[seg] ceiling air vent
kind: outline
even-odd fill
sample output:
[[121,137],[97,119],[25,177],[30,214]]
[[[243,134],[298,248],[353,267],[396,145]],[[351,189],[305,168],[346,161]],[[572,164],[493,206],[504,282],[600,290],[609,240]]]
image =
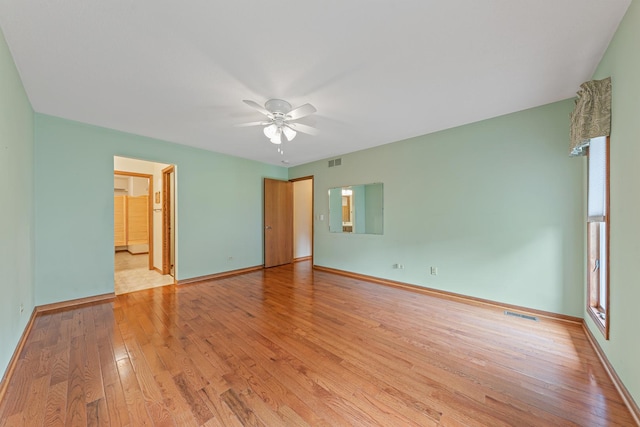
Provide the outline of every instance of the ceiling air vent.
[[336,159],[330,160],[328,162],[328,167],[331,167],[329,168],[336,166],[336,167],[341,165],[341,158]]

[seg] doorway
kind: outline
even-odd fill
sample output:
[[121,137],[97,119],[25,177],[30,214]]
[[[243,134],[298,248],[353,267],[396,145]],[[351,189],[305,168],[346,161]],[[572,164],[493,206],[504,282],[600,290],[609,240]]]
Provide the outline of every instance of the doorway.
[[[175,257],[171,257],[171,274],[163,274],[164,246],[174,254],[175,206],[175,170],[172,165],[114,156],[114,290],[116,294],[126,293],[149,288],[174,284]],[[164,185],[163,170],[173,170],[167,182],[172,194],[171,212],[168,216],[172,219],[171,226],[166,234],[169,243],[165,245],[163,239],[165,233],[163,229],[163,219],[165,212],[163,201]]]
[[293,258],[294,262],[312,260],[313,256],[313,232],[314,222],[313,213],[314,207],[313,196],[314,182],[312,176],[291,180],[293,183]]
[[288,181],[283,181],[264,178],[264,267],[267,268],[280,265],[289,264],[295,261],[312,260],[313,256],[313,177],[309,176]]

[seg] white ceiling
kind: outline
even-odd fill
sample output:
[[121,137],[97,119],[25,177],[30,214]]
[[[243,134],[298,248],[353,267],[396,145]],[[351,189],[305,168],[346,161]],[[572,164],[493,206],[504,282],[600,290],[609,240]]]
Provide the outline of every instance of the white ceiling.
[[[47,114],[279,165],[284,159],[295,165],[400,140],[572,97],[582,82],[590,79],[631,0],[311,0],[227,0],[1,0],[0,23],[35,111]],[[235,124],[260,120],[262,115],[241,102],[249,98],[262,104],[269,98],[283,98],[295,106],[310,102],[319,111],[301,122],[319,128],[319,136],[300,135],[285,147],[285,156],[280,156],[258,127],[235,128]]]

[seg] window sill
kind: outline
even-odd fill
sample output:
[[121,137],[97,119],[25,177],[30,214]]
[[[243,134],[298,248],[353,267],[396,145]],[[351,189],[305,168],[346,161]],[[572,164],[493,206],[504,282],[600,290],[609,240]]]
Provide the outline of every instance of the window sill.
[[601,317],[602,313],[593,307],[588,307],[587,310],[588,313],[606,340],[610,339],[609,338],[608,322],[606,317],[604,318]]

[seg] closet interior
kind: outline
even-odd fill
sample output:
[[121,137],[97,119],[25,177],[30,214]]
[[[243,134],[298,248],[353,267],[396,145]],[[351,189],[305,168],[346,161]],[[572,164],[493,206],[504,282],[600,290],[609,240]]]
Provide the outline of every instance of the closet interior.
[[116,251],[127,251],[133,254],[149,253],[149,232],[150,228],[149,219],[149,198],[148,193],[149,179],[141,177],[114,175],[114,245]]

